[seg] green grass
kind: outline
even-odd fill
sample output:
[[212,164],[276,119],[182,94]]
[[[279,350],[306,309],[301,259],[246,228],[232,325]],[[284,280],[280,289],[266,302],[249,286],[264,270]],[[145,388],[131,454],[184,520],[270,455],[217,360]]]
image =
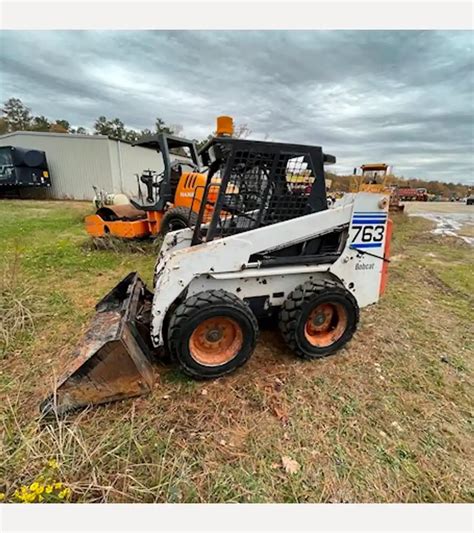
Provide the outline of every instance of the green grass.
[[[37,406],[93,313],[93,304],[128,272],[137,269],[149,284],[157,250],[152,244],[93,246],[84,232],[82,219],[92,208],[86,203],[4,201],[0,203],[0,262],[3,274],[0,290],[2,308],[9,309],[18,299],[31,316],[0,348],[0,489],[10,501],[16,487],[33,482],[52,457],[59,462],[57,477],[72,489],[75,502],[431,502],[474,501],[471,452],[473,433],[472,357],[473,353],[472,248],[456,239],[432,236],[429,221],[401,216],[396,218],[388,291],[378,304],[362,311],[360,329],[351,343],[338,356],[315,362],[302,362],[289,352],[275,328],[263,329],[256,352],[247,365],[231,376],[205,383],[188,380],[166,362],[157,366],[157,383],[150,396],[86,410],[52,425],[39,424]],[[284,455],[299,463],[299,471],[291,475],[281,466]],[[6,327],[4,314],[0,326]]]
[[[39,282],[51,279],[52,276],[65,277],[73,276],[82,280],[91,276],[114,270],[116,274],[128,270],[121,268],[132,259],[132,266],[149,271],[153,264],[152,254],[126,254],[123,249],[97,250],[90,246],[84,233],[83,220],[84,216],[92,211],[92,206],[86,203],[72,202],[27,202],[3,201],[1,205],[0,218],[0,239],[2,243],[2,254],[0,260],[3,264],[16,255],[20,255],[23,272]],[[154,247],[150,244],[141,246],[145,252]]]

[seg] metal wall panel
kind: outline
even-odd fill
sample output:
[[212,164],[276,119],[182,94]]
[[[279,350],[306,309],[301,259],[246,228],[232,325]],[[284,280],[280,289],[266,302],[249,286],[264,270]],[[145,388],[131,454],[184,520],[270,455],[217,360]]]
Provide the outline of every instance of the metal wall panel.
[[110,139],[104,136],[93,136],[30,132],[18,132],[0,136],[0,146],[10,145],[41,150],[45,151],[51,175],[52,185],[50,190],[29,189],[25,195],[36,197],[49,197],[60,199],[91,200],[94,195],[93,184],[109,192],[123,192],[130,196],[137,196],[137,185],[136,174],[141,174],[143,170],[150,169],[160,172],[164,169],[161,155],[153,150]]
[[107,137],[30,132],[20,132],[0,136],[0,146],[10,145],[41,150],[45,151],[51,176],[52,186],[47,196],[59,199],[92,200],[94,193],[91,185],[95,185],[107,191],[112,192],[113,184]]
[[[133,146],[127,143],[113,140],[109,140],[109,145],[111,165],[114,184],[114,192],[122,192],[133,197],[137,196],[137,174],[140,175],[145,170],[153,170],[158,172],[162,172],[164,168],[162,156],[154,150],[138,146]],[[142,184],[143,191],[145,190]]]

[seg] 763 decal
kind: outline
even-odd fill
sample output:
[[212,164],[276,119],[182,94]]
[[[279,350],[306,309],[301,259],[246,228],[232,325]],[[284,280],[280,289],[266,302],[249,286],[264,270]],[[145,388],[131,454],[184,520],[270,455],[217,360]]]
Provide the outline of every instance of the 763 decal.
[[353,225],[352,228],[355,232],[351,242],[353,243],[357,241],[364,243],[378,243],[383,241],[385,230],[385,224],[379,224],[377,225]]
[[351,227],[352,239],[350,245],[351,248],[357,249],[380,248],[382,245],[385,235],[386,225],[388,214],[385,212],[379,211],[381,212],[354,212],[352,219],[352,229]]

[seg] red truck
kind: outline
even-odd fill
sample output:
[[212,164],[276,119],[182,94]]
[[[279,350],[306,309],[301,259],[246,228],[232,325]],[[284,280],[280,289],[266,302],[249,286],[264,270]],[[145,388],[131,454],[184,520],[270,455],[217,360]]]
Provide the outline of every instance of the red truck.
[[398,188],[398,195],[401,201],[427,201],[428,197],[427,188]]

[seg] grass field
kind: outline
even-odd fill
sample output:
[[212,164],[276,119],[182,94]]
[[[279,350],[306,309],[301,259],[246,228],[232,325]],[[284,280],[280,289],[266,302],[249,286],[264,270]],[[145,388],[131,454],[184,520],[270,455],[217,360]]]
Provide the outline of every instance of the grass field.
[[81,336],[96,300],[131,270],[138,270],[149,283],[156,251],[152,245],[95,250],[83,232],[82,219],[91,207],[87,204],[59,202],[1,201],[0,208],[0,492],[6,501],[16,501],[15,490],[49,475],[72,491],[62,498],[82,502],[460,502],[474,501],[472,452],[473,446],[473,250],[459,239],[430,235],[431,221],[399,215],[396,219],[389,287],[381,303],[362,311],[360,329],[349,346],[336,356],[317,362],[300,362],[286,349],[275,327],[264,327],[254,358],[236,374],[212,382],[198,383],[183,377],[171,366],[157,365],[157,383],[151,396],[83,411],[53,425],[39,424],[37,407],[69,351]]

